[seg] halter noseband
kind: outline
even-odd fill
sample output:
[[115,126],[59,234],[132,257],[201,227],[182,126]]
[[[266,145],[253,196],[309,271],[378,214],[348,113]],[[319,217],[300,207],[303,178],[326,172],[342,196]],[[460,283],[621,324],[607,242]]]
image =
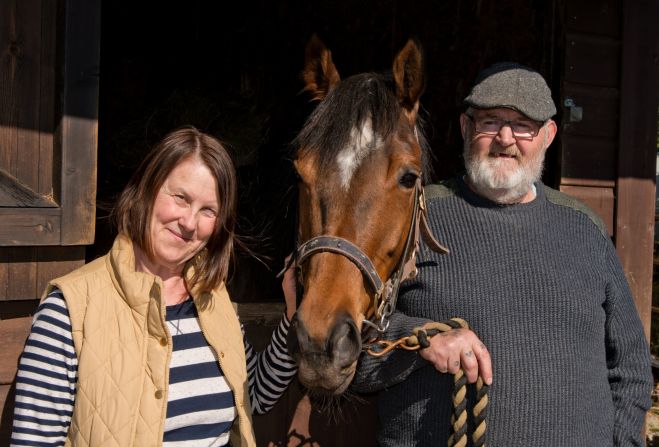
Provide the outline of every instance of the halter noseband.
[[396,268],[387,281],[383,282],[370,259],[359,247],[346,239],[336,236],[322,235],[311,238],[299,246],[296,252],[297,265],[300,266],[316,253],[334,253],[343,256],[352,262],[360,271],[367,280],[373,291],[373,302],[374,316],[367,320],[363,320],[364,325],[376,330],[381,334],[388,328],[389,318],[395,309],[400,283],[416,276],[416,255],[419,245],[420,234],[428,246],[434,251],[448,254],[448,250],[436,241],[427,224],[427,213],[423,188],[420,178],[416,183],[415,188],[414,208],[404,250]]

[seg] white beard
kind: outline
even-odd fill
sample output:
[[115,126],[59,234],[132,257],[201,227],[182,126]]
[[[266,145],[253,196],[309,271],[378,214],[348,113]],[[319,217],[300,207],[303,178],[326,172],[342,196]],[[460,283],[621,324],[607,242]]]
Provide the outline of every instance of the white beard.
[[463,156],[465,160],[465,165],[469,182],[477,193],[499,204],[509,204],[518,203],[532,188],[534,183],[540,180],[543,169],[545,150],[539,151],[535,157],[524,160],[520,158],[520,152],[515,148],[517,155],[517,166],[512,169],[508,166],[512,159],[491,157],[486,155],[482,158],[472,155],[469,142],[465,140]]

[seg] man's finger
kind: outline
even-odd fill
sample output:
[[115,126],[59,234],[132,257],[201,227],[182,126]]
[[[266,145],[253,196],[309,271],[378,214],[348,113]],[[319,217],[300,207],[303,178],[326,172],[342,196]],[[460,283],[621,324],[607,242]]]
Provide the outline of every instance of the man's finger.
[[478,362],[479,370],[485,384],[491,385],[493,378],[491,359],[489,352],[485,346],[481,342],[480,344],[475,345],[473,350],[475,355]]

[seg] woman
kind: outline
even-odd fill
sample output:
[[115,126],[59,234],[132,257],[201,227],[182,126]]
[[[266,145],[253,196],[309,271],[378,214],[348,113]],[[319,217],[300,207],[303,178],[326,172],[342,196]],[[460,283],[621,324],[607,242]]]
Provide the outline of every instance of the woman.
[[294,362],[288,355],[285,341],[289,322],[295,310],[294,275],[288,270],[283,283],[288,309],[265,352],[256,355],[246,340],[224,285],[232,253],[236,212],[236,179],[232,162],[219,141],[190,127],[174,131],[163,139],[144,160],[120,196],[114,214],[119,233],[109,254],[49,284],[37,314],[18,368],[12,445],[150,446],[154,445],[235,446],[255,446],[250,409],[265,413],[277,401],[296,372]]

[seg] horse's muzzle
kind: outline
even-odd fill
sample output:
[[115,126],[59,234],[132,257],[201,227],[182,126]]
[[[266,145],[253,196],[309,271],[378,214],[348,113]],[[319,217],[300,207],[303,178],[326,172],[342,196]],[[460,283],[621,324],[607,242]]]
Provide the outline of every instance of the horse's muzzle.
[[291,323],[288,336],[288,350],[298,365],[298,378],[303,385],[314,393],[335,395],[343,393],[347,389],[354,374],[356,365],[361,349],[361,339],[355,322],[345,313],[336,319],[328,331],[329,337],[311,337],[305,321],[296,315]]

